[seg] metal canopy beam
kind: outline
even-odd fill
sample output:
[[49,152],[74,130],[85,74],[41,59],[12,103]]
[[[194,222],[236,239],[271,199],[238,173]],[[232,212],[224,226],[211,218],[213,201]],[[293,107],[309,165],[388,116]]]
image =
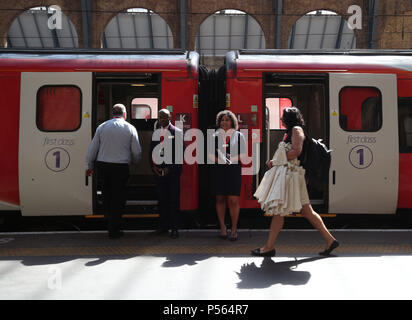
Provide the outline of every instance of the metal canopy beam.
[[153,49],[154,47],[154,38],[153,31],[152,18],[151,14],[149,10],[147,10],[148,24],[149,30],[150,44],[150,48]]
[[326,15],[325,14],[323,27],[321,40],[320,47],[321,50],[323,48],[324,40],[326,32],[327,25],[328,21],[328,15]]
[[45,48],[45,45],[43,39],[38,23],[36,16],[36,14],[32,12],[31,13],[31,14],[33,18],[35,27],[36,27],[36,30],[40,41],[42,48]]
[[247,49],[248,45],[248,31],[249,21],[248,16],[249,18],[248,14],[245,14],[244,21],[245,19],[244,24],[245,24],[244,27],[244,43],[243,48],[246,49]]
[[133,32],[135,41],[135,48],[139,48],[138,41],[138,35],[136,29],[136,15],[134,15],[136,14],[132,15],[133,28]]
[[341,17],[338,31],[337,36],[336,44],[335,45],[335,49],[339,49],[341,45],[341,44],[343,29],[345,21],[343,17]]
[[27,39],[25,35],[21,20],[20,21],[20,16],[18,16],[17,19],[18,24],[22,34],[22,36],[24,43],[25,47],[29,47],[28,44]]

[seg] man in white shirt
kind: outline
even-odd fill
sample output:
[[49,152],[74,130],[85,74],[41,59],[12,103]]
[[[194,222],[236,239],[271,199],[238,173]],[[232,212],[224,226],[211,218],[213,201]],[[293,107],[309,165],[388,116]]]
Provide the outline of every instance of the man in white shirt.
[[124,212],[126,200],[126,184],[129,177],[129,164],[132,163],[136,164],[141,158],[141,149],[136,128],[132,125],[126,122],[127,115],[125,106],[121,104],[115,104],[112,109],[113,119],[107,121],[101,124],[97,129],[94,137],[90,144],[86,158],[86,176],[90,176],[94,170],[94,163],[95,161],[103,181],[103,194],[105,214],[108,224],[109,238],[117,238],[123,236],[123,231],[120,230],[121,217]]

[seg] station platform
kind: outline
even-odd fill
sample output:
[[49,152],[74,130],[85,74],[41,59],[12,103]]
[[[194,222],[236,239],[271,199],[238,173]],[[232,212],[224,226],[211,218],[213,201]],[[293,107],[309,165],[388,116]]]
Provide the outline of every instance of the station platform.
[[252,257],[249,250],[262,246],[266,239],[267,230],[244,230],[239,230],[238,240],[233,242],[218,238],[218,230],[181,230],[179,239],[172,239],[167,235],[156,235],[151,231],[125,231],[124,237],[117,239],[109,239],[105,231],[0,233],[0,299],[57,300],[61,299],[100,300],[112,299],[117,300],[288,300],[300,300],[412,299],[412,230],[330,230],[341,244],[330,257],[319,256],[318,252],[323,250],[325,245],[321,236],[316,230],[282,230],[276,244],[277,256],[270,258]]

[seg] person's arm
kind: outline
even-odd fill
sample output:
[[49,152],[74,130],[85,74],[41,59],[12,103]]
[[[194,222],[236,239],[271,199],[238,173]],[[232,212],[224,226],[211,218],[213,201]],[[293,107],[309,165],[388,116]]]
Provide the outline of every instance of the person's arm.
[[86,176],[90,176],[93,172],[94,166],[94,162],[96,159],[99,150],[100,144],[100,132],[99,127],[96,131],[94,138],[92,140],[87,153],[86,158]]
[[287,152],[286,154],[287,158],[287,160],[291,160],[297,158],[301,154],[305,137],[305,135],[303,129],[299,126],[295,126],[292,130],[292,139],[291,137],[292,143],[292,149]]
[[133,127],[132,131],[131,148],[131,153],[132,163],[137,164],[141,159],[142,152],[141,147],[138,136],[137,130]]

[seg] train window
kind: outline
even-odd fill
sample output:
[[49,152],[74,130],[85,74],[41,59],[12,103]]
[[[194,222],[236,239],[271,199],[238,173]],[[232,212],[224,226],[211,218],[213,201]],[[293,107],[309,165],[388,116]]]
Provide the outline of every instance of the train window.
[[399,111],[398,115],[399,129],[399,149],[401,153],[412,153],[412,98],[400,98],[398,102]]
[[144,120],[153,119],[157,119],[158,115],[158,99],[156,98],[134,98],[132,101],[131,111],[132,113],[132,119],[140,120],[141,119],[146,119]]
[[340,91],[339,98],[339,122],[342,129],[346,131],[374,132],[379,130],[382,125],[382,99],[380,90],[373,87],[345,87]]
[[62,86],[44,86],[39,89],[37,93],[37,104],[36,119],[37,127],[42,131],[75,131],[80,127],[81,121],[81,106],[82,96],[80,88],[73,85]]
[[135,119],[151,119],[152,117],[150,106],[146,105],[142,105],[138,104],[139,105],[132,105],[132,118]]
[[281,119],[283,112],[283,111],[286,107],[290,107],[292,106],[292,102],[290,98],[266,98],[266,107],[268,108],[269,112],[269,124],[270,130],[285,129],[286,129],[282,124]]

